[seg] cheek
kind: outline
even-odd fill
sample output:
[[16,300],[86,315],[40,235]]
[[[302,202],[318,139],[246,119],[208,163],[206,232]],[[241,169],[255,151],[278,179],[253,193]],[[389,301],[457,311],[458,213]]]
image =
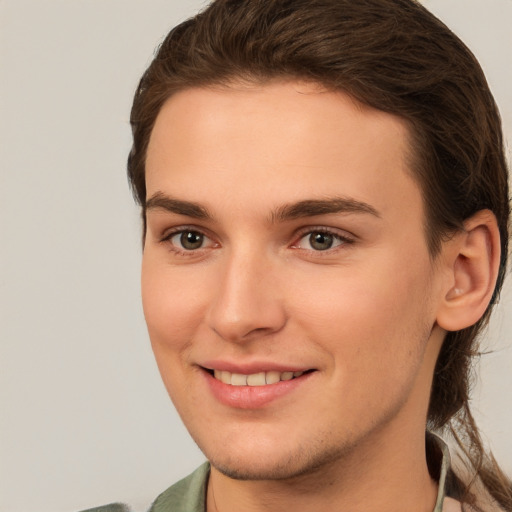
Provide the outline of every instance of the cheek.
[[405,269],[398,264],[391,266],[388,262],[381,260],[382,265],[358,269],[335,269],[329,274],[319,275],[313,280],[303,280],[301,296],[300,313],[291,314],[308,330],[309,337],[329,350],[336,363],[346,372],[355,374],[364,370],[365,374],[357,378],[365,378],[388,371],[392,367],[398,372],[410,366],[411,362],[422,352],[431,327],[430,319],[432,315],[428,304],[429,290],[428,273],[422,265]]
[[394,409],[404,402],[413,386],[421,366],[430,331],[426,326],[423,315],[426,309],[419,302],[419,297],[411,297],[408,293],[415,293],[413,284],[416,280],[411,278],[407,284],[395,280],[381,281],[379,287],[375,282],[370,286],[361,286],[355,275],[352,280],[347,277],[344,287],[324,285],[324,293],[309,294],[301,329],[308,331],[308,338],[329,355],[331,363],[327,365],[327,372],[333,385],[332,400],[347,418],[353,418],[354,424],[364,428],[364,422]]
[[179,348],[179,345],[189,342],[190,335],[202,319],[205,294],[200,285],[201,280],[172,268],[168,265],[152,261],[151,256],[145,256],[143,260],[141,285],[143,309],[151,341],[155,348],[162,345]]
[[143,259],[141,281],[142,300],[145,318],[153,352],[163,382],[172,400],[178,408],[183,408],[179,401],[191,396],[187,387],[187,376],[183,371],[185,366],[197,326],[201,321],[203,316],[200,312],[201,306],[197,299],[203,295],[190,279],[182,279],[182,273],[164,263],[152,261],[146,254]]

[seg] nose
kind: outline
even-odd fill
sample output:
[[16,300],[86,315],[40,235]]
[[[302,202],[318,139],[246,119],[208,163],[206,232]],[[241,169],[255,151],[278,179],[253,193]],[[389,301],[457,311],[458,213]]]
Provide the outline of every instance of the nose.
[[277,287],[279,279],[271,262],[259,254],[233,254],[223,263],[223,267],[216,280],[217,288],[207,315],[207,321],[211,329],[219,336],[228,341],[242,343],[253,339],[270,335],[280,331],[286,323],[286,314],[283,302]]

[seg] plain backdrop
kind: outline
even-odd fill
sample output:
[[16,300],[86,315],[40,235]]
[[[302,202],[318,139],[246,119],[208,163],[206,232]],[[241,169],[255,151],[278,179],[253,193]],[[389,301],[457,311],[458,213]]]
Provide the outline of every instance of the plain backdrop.
[[[0,512],[70,512],[113,501],[127,501],[135,511],[144,511],[159,492],[194,469],[204,458],[187,435],[163,388],[149,346],[139,298],[140,222],[125,179],[125,161],[130,146],[129,109],[137,80],[150,61],[155,48],[172,26],[198,11],[203,2],[193,0],[0,0],[0,436]],[[501,110],[508,140],[512,140],[512,0],[425,0],[425,4],[466,41],[481,61]],[[473,405],[481,426],[499,461],[512,473],[512,286],[506,287],[486,344],[495,351],[483,359]]]

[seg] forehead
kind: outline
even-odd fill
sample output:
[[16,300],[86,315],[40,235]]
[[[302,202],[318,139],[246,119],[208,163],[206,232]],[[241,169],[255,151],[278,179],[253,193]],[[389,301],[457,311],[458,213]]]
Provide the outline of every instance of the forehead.
[[171,191],[184,199],[197,201],[207,205],[220,200],[234,207],[243,205],[247,208],[278,207],[280,203],[336,195],[350,196],[370,204],[383,211],[394,208],[398,198],[405,209],[419,199],[419,192],[410,175],[408,161],[409,148],[407,123],[400,118],[362,105],[344,93],[329,91],[317,84],[298,82],[275,82],[263,85],[235,84],[229,87],[187,89],[172,96],[163,106],[157,118],[149,143],[146,165],[146,180],[148,197],[157,192]]

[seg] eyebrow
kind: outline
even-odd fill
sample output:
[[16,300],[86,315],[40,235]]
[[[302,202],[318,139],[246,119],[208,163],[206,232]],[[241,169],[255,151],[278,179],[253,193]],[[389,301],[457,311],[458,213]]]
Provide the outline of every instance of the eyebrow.
[[198,219],[211,219],[212,217],[206,208],[197,203],[175,199],[166,195],[161,192],[157,192],[145,202],[145,211],[149,210],[162,209],[173,213]]
[[282,206],[275,210],[271,215],[271,221],[274,223],[306,217],[311,217],[321,215],[341,213],[357,213],[368,214],[380,218],[379,212],[372,206],[364,202],[350,198],[342,197],[334,197],[321,200],[305,200]]
[[[352,198],[340,197],[335,197],[324,199],[310,199],[304,200],[294,203],[286,204],[275,209],[270,215],[270,223],[277,223],[302,218],[329,214],[344,213],[353,213],[368,214],[380,218],[379,212],[372,206],[364,202]],[[214,218],[206,208],[198,203],[176,199],[166,195],[161,192],[157,192],[146,201],[145,206],[145,211],[149,210],[162,209],[177,214],[203,220],[208,220]]]

